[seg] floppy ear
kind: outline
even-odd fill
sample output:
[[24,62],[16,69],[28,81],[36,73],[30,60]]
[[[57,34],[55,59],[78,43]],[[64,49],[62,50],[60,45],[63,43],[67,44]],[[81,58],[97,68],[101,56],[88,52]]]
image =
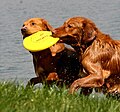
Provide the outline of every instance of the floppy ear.
[[46,20],[42,19],[42,22],[44,26],[45,26],[47,31],[53,31],[53,28]]
[[95,30],[97,29],[95,25],[95,24],[87,22],[84,22],[83,25],[83,37],[82,41],[85,43],[89,43],[90,42],[96,38],[97,31]]
[[51,55],[54,56],[58,53],[64,50],[65,49],[65,45],[62,43],[56,43],[56,44],[50,47]]

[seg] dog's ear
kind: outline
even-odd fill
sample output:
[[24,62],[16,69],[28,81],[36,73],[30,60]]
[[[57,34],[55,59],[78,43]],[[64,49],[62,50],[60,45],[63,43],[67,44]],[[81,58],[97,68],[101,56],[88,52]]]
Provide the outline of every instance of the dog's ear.
[[88,43],[95,39],[97,34],[97,29],[94,23],[92,23],[89,21],[84,21],[83,24],[82,28],[83,26],[83,37],[82,41],[85,43]]
[[52,26],[44,19],[42,19],[42,22],[46,29],[46,31],[53,31],[54,30]]
[[56,56],[56,54],[64,50],[65,49],[65,45],[62,43],[56,43],[56,44],[50,47],[51,54],[52,56]]

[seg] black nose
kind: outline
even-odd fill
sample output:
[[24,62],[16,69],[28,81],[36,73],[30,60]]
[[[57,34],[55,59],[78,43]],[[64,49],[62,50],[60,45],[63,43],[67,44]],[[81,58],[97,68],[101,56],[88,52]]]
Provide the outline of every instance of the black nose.
[[27,28],[28,27],[22,27],[21,30],[22,33],[26,32]]

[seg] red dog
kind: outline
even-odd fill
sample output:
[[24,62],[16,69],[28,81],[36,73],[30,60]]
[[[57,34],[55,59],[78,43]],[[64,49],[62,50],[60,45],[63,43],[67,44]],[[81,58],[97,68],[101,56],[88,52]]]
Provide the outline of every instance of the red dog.
[[88,75],[84,77],[76,80],[77,81],[74,81],[70,88],[70,93],[72,93],[81,87],[101,87],[105,84],[107,88],[107,92],[116,93],[120,93],[120,41],[116,40],[113,40],[110,36],[103,33],[97,28],[93,21],[83,17],[74,17],[69,19],[61,26],[62,27],[56,28],[53,32],[53,36],[58,37],[61,39],[61,42],[64,42],[71,45],[71,46],[75,48],[79,55],[84,69],[87,74]]
[[[65,47],[63,43],[56,43],[55,45],[50,47],[50,48],[37,52],[29,52],[31,53],[33,57],[33,61],[35,72],[37,76],[37,77],[32,78],[29,82],[29,84],[36,85],[34,84],[40,83],[54,81],[54,80],[59,82],[60,83],[65,84],[69,86],[73,81],[79,77],[79,70],[80,66],[78,60],[79,62],[78,56],[74,50],[69,48],[69,49]],[[52,31],[53,29],[51,25],[45,20],[41,18],[31,18],[24,22],[22,29],[21,27],[22,36],[23,34],[23,39],[28,36],[35,33],[35,32],[40,31]],[[72,75],[73,74],[75,75]]]

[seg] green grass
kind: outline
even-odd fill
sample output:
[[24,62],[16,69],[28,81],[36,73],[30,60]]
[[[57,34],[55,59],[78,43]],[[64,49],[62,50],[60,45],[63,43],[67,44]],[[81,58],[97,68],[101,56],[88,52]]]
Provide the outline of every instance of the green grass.
[[58,90],[53,87],[49,88],[48,87],[40,88],[36,88],[30,87],[32,88],[27,89],[22,85],[21,84],[17,85],[15,83],[11,82],[1,82],[0,85],[0,112],[120,112],[120,101],[114,100],[116,99],[102,97],[102,98],[97,97],[93,98],[86,96],[76,94],[72,95],[68,94],[68,91],[64,88]]

